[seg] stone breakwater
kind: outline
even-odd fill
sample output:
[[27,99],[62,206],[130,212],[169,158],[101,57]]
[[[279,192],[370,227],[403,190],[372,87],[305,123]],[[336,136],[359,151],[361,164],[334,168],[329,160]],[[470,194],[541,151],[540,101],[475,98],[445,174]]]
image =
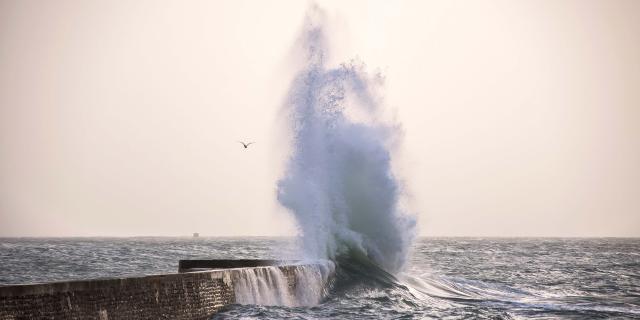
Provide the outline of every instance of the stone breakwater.
[[326,294],[334,273],[333,263],[328,262],[319,263],[232,268],[126,278],[90,280],[23,285],[0,286],[0,320],[43,319],[91,319],[102,320],[127,319],[208,319],[223,307],[233,303],[296,306],[317,304]]

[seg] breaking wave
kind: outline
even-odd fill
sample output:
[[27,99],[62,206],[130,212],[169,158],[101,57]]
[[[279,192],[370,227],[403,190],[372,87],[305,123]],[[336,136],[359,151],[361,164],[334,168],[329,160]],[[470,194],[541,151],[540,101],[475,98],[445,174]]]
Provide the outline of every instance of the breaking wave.
[[241,268],[233,271],[232,275],[234,286],[235,301],[240,304],[267,305],[275,305],[292,307],[317,305],[321,300],[327,296],[334,271],[334,264],[329,261],[318,261],[312,264],[307,264],[283,266],[272,266],[252,268]]
[[284,175],[278,183],[278,201],[292,212],[300,229],[304,258],[313,259],[346,260],[339,257],[357,257],[361,260],[366,258],[386,272],[397,273],[405,263],[409,248],[414,237],[415,219],[400,208],[401,187],[392,170],[392,150],[397,145],[400,133],[399,126],[395,123],[382,120],[383,107],[380,90],[384,78],[378,74],[368,74],[363,63],[354,61],[334,67],[327,66],[327,43],[324,30],[324,14],[315,7],[308,16],[299,42],[300,56],[304,57],[302,66],[292,82],[285,104],[285,112],[291,135],[291,152]]

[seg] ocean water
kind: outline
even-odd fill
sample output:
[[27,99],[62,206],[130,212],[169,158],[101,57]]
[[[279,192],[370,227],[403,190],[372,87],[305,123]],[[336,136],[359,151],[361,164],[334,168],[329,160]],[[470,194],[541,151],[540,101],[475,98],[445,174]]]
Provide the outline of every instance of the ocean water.
[[[292,319],[591,319],[640,319],[640,239],[559,239],[553,238],[509,239],[457,238],[419,238],[413,246],[406,267],[393,278],[381,277],[377,270],[367,270],[367,266],[347,260],[338,261],[337,278],[326,297],[317,305],[302,307],[248,305],[231,305],[213,318],[222,319],[244,318],[249,319],[277,318]],[[178,259],[199,258],[275,258],[290,257],[295,251],[297,242],[287,238],[258,238],[0,238],[0,285],[32,283],[74,279],[102,278],[176,272]]]

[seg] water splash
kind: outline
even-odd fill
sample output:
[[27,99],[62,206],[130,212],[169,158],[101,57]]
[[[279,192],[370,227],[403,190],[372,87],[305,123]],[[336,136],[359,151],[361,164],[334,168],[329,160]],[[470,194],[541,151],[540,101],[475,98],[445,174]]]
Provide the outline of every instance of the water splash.
[[242,304],[279,305],[284,305],[288,306],[293,305],[293,297],[290,292],[288,280],[281,270],[276,267],[262,267],[258,268],[245,268],[241,269],[237,272],[233,273],[234,279],[233,279],[236,302]]
[[379,75],[370,75],[366,72],[364,64],[354,61],[332,68],[326,67],[327,47],[324,29],[324,17],[321,10],[313,8],[308,16],[300,42],[304,64],[291,85],[285,105],[285,109],[292,136],[292,150],[284,175],[278,183],[278,201],[295,215],[302,237],[305,257],[336,260],[338,256],[358,251],[389,272],[397,272],[403,266],[414,234],[415,220],[399,208],[400,189],[391,167],[391,150],[398,141],[399,127],[394,123],[388,123],[381,120],[382,105],[380,91],[384,79]]
[[240,304],[267,305],[276,305],[293,307],[298,306],[314,306],[327,296],[332,276],[335,271],[334,264],[329,261],[319,261],[312,264],[285,266],[277,267],[277,266],[253,268],[243,268],[235,270],[232,275],[234,285],[235,301]]

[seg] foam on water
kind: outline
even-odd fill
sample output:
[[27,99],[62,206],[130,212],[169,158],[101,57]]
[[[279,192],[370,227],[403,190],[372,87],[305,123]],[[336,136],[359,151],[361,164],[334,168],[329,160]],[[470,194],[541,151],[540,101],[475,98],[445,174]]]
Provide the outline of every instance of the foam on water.
[[236,302],[240,304],[267,305],[276,305],[292,307],[299,306],[312,306],[317,304],[327,295],[331,275],[334,271],[334,264],[329,261],[318,261],[317,263],[311,264],[288,266],[285,272],[279,267],[241,268],[232,273]]
[[273,267],[262,267],[258,268],[245,268],[233,273],[233,279],[236,301],[237,303],[244,304],[277,305],[293,305],[293,298],[290,294],[288,280],[279,268]]
[[296,283],[295,290],[296,304],[302,306],[311,306],[316,305],[329,294],[329,290],[331,283],[331,276],[335,271],[335,264],[329,260],[324,262],[311,265],[302,265],[294,267],[295,283]]
[[338,256],[356,251],[362,252],[370,259],[389,272],[397,272],[403,266],[414,235],[415,219],[401,210],[398,204],[402,192],[391,168],[392,155],[391,151],[398,141],[399,131],[397,124],[383,121],[380,89],[383,78],[379,75],[369,75],[363,63],[351,62],[332,68],[326,65],[327,43],[323,26],[324,20],[322,12],[315,7],[309,14],[299,42],[304,62],[292,84],[285,105],[285,111],[292,138],[292,148],[285,172],[278,184],[278,201],[293,213],[301,231],[303,251],[306,258],[336,260]]
[[[332,293],[322,299],[319,307],[307,308],[250,304],[237,304],[224,309],[213,319],[395,319],[402,318],[427,319],[460,318],[487,319],[640,319],[640,275],[637,268],[640,263],[640,239],[599,238],[595,239],[491,239],[423,238],[416,242],[408,269],[396,276],[412,295],[400,287],[387,285],[391,278],[366,266],[367,260],[351,259],[339,263],[340,272],[335,272],[336,280],[330,287]],[[37,283],[52,281],[135,276],[176,272],[176,259],[201,259],[205,258],[234,259],[278,258],[270,248],[286,245],[291,239],[269,238],[0,238],[0,285]],[[313,287],[307,283],[289,290],[298,305],[310,305],[318,290],[305,290],[301,293],[311,292],[308,297],[301,297],[297,291]],[[297,276],[303,279],[314,279],[323,269],[303,269]],[[260,284],[253,282],[256,293],[260,292]],[[266,299],[278,294],[269,294]]]

